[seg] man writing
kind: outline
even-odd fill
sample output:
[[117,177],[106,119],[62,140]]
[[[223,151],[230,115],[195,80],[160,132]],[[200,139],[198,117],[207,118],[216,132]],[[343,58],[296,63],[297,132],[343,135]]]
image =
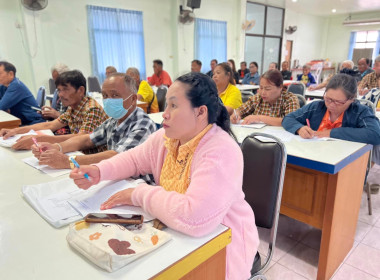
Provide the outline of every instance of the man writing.
[[[17,134],[22,134],[27,132],[32,129],[36,131],[39,130],[48,130],[55,131],[67,125],[70,127],[71,134],[55,136],[45,136],[47,135],[36,136],[37,140],[41,142],[58,143],[66,140],[78,134],[86,134],[90,133],[107,119],[107,116],[99,104],[93,99],[86,96],[86,80],[82,73],[77,70],[65,72],[59,75],[55,83],[57,88],[63,105],[68,107],[67,111],[56,119],[50,122],[45,122],[13,129],[0,129],[0,136],[2,136],[6,139]],[[33,143],[31,135],[22,138],[15,144],[11,147],[17,150],[24,149],[30,149]],[[90,153],[93,151],[86,151]]]
[[80,165],[86,165],[96,163],[113,156],[119,153],[135,147],[145,141],[150,134],[154,132],[156,128],[155,124],[142,109],[137,107],[136,103],[137,99],[135,82],[132,78],[120,73],[116,73],[108,77],[102,85],[102,92],[104,103],[104,108],[107,114],[111,117],[93,131],[93,133],[76,136],[58,144],[43,143],[39,143],[39,147],[32,145],[32,151],[39,160],[40,164],[48,165],[53,168],[71,168],[70,159],[63,153],[79,150],[83,150],[101,146],[106,144],[108,149],[107,151],[89,155],[76,156],[75,159]]

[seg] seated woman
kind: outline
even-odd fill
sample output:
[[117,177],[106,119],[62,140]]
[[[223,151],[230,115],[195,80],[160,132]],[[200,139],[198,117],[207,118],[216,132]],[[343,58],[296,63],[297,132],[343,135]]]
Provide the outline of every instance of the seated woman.
[[236,69],[235,63],[233,59],[229,59],[227,62],[227,64],[231,67],[233,75],[235,82],[235,84],[239,84],[239,75]]
[[234,109],[238,108],[242,103],[241,93],[239,89],[235,85],[233,74],[231,67],[226,63],[220,63],[215,67],[212,78],[217,86],[218,94],[226,108],[230,116],[232,114]]
[[299,107],[299,102],[297,96],[291,93],[286,92],[283,88],[283,77],[280,71],[276,70],[269,70],[262,75],[260,81],[260,88],[257,94],[251,97],[230,116],[231,123],[238,123],[243,118],[243,124],[257,123],[261,122],[275,126],[281,126],[281,123],[284,116],[298,109]]
[[[376,145],[380,145],[380,122],[369,107],[362,105],[356,100],[357,86],[355,78],[346,74],[336,74],[327,85],[323,101],[315,101],[286,116],[283,120],[282,125],[286,130],[292,133],[299,134],[302,138],[325,137],[331,137],[351,141],[366,143]],[[310,126],[306,125],[309,120]]]
[[[245,200],[242,189],[243,167],[243,158],[240,148],[231,136],[228,113],[219,98],[216,86],[208,76],[200,73],[190,73],[178,78],[169,89],[166,96],[167,106],[163,114],[163,128],[150,136],[147,141],[135,148],[92,166],[83,166],[72,171],[70,176],[80,188],[86,189],[102,180],[119,180],[133,176],[152,173],[159,186],[141,184],[134,189],[127,189],[112,196],[102,205],[102,209],[108,209],[118,205],[126,204],[139,206],[169,227],[192,236],[200,236],[210,233],[221,223],[231,228],[233,233],[232,243],[227,248],[226,279],[248,279],[259,241],[253,211]],[[91,181],[86,180],[83,175],[85,172],[91,177]]]

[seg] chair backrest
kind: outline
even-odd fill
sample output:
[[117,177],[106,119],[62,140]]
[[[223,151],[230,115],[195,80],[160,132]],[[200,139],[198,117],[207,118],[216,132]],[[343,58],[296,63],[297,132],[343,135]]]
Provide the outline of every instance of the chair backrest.
[[51,77],[49,80],[49,90],[51,95],[54,94],[55,90],[56,90],[56,86],[54,81]]
[[159,109],[160,112],[163,112],[165,110],[166,100],[166,95],[168,88],[165,86],[161,86],[157,88],[156,98],[157,98]]
[[57,110],[57,106],[58,94],[58,90],[56,89],[53,94],[53,98],[51,102],[51,106],[52,108]]
[[97,92],[101,93],[101,89],[99,81],[97,77],[93,76],[89,76],[87,80],[88,83],[87,87],[87,91],[90,92]]
[[250,97],[254,95],[251,91],[241,91],[242,102],[245,103]]
[[319,84],[321,79],[322,67],[318,67],[316,70],[315,74],[314,75],[316,83]]
[[307,103],[306,100],[302,95],[296,94],[297,97],[299,102],[300,108],[302,108]]
[[281,141],[275,137],[264,133],[253,133],[244,139],[241,146],[244,160],[243,189],[246,201],[249,203],[255,215],[256,226],[270,229],[271,230],[267,256],[264,263],[261,266],[261,260],[259,265],[254,261],[251,272],[252,276],[262,275],[263,271],[267,268],[272,258],[275,245],[280,207],[287,155],[285,147]]
[[38,90],[36,99],[37,103],[40,108],[45,105],[45,87],[41,86]]
[[358,99],[359,103],[366,106],[370,107],[371,109],[374,113],[375,115],[376,113],[376,108],[374,104],[374,102],[373,104],[370,100],[364,99]]
[[289,85],[288,88],[287,92],[290,92],[294,94],[298,94],[304,96],[305,96],[306,87],[305,86],[302,82],[297,82]]
[[376,109],[377,106],[379,101],[380,95],[380,89],[378,88],[372,88],[363,98],[363,99],[371,101],[374,105]]

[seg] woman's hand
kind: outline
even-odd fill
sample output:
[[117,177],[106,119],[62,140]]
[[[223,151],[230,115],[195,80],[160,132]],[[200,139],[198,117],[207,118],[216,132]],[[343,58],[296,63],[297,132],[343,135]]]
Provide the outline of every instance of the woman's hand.
[[242,124],[246,124],[259,123],[261,122],[260,117],[259,115],[250,115],[246,117],[243,120]]
[[309,139],[310,139],[314,137],[315,135],[315,131],[311,129],[311,128],[307,126],[304,126],[302,127],[297,131],[300,137],[301,136],[302,138]]
[[326,137],[330,137],[331,128],[330,130],[316,131],[314,134],[315,136],[319,138]]
[[234,110],[235,111],[231,114],[230,118],[230,122],[233,124],[236,124],[240,122],[241,119],[240,114],[238,111]]
[[110,198],[101,205],[100,209],[103,210],[109,209],[120,205],[133,205],[131,197],[134,190],[134,188],[131,188],[118,192],[110,197]]
[[[78,187],[83,189],[87,189],[93,185],[95,185],[99,183],[100,179],[100,171],[98,167],[97,166],[89,165],[84,165],[79,168],[75,168],[71,171],[70,176],[74,181],[74,182]],[[89,177],[89,180],[85,178],[84,174],[86,173]]]

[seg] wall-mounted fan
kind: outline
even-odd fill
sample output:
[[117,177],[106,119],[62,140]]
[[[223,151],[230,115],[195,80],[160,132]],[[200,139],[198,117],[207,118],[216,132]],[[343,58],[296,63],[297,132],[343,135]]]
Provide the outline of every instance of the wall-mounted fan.
[[297,26],[288,26],[285,30],[286,33],[288,34],[292,34],[297,30]]
[[245,20],[245,21],[242,25],[242,30],[243,30],[247,31],[252,29],[255,26],[256,22],[255,20]]
[[195,16],[193,12],[190,10],[184,10],[182,6],[183,5],[180,5],[180,9],[179,22],[183,24],[191,24],[194,20]]
[[43,9],[47,7],[48,3],[48,0],[21,0],[21,4],[27,9],[34,11],[38,11]]

